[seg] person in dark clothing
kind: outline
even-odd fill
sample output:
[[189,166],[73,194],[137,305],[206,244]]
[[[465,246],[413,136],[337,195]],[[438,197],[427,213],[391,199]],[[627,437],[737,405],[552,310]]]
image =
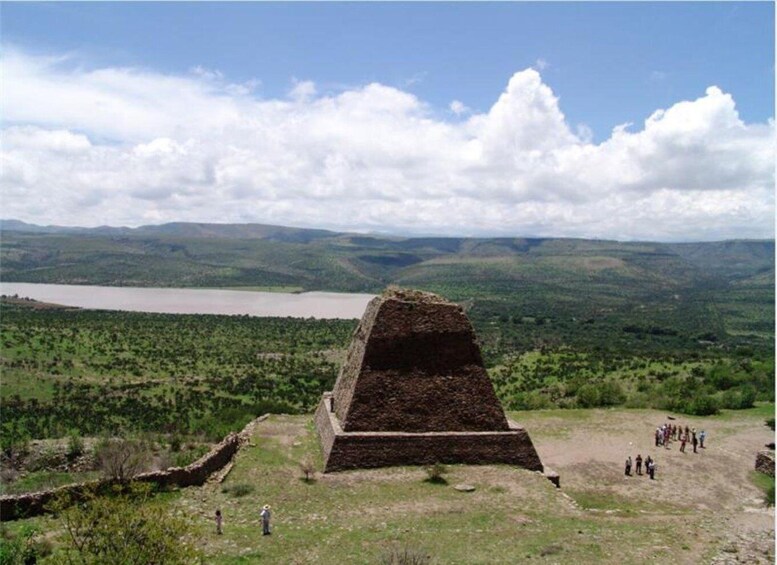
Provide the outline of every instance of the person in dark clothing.
[[692,438],[693,453],[697,453],[697,449],[698,441],[696,433],[693,433]]
[[223,518],[222,514],[220,510],[216,510],[215,515],[216,531],[219,535],[223,534]]
[[638,475],[642,475],[642,459],[641,454],[638,454],[635,460],[636,468],[636,474]]

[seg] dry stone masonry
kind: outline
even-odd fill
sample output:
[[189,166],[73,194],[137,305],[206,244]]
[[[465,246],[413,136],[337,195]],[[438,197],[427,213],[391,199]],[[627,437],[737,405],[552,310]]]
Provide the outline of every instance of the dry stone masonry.
[[773,477],[775,476],[775,456],[773,451],[763,450],[757,453],[755,466],[755,470]]
[[325,458],[325,472],[357,468],[439,463],[460,463],[476,464],[507,463],[542,472],[543,466],[527,432],[507,419],[486,372],[472,326],[461,307],[433,294],[404,290],[390,290],[370,302],[350,344],[346,360],[332,392],[325,393],[316,413],[315,419]]
[[[185,467],[172,467],[165,470],[143,473],[132,477],[133,481],[153,483],[161,487],[172,486],[185,487],[202,485],[215,473],[223,469],[230,464],[241,445],[248,443],[256,425],[270,416],[266,414],[249,423],[240,433],[231,433],[198,460]],[[85,493],[98,491],[122,482],[112,479],[99,479],[94,481],[73,484],[43,491],[0,496],[0,521],[8,521],[31,517],[45,513],[49,504],[62,495],[76,500],[83,497]]]

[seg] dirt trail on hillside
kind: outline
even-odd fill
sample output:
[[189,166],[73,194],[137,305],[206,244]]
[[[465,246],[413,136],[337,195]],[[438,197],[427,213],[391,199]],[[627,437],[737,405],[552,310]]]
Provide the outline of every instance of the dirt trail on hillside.
[[[712,563],[774,563],[774,509],[765,508],[762,501],[763,494],[750,480],[757,452],[774,440],[774,433],[758,418],[724,420],[693,418],[675,415],[676,420],[669,420],[666,413],[647,411],[601,411],[591,412],[583,421],[561,418],[527,416],[526,424],[544,464],[560,474],[563,490],[574,498],[576,493],[614,495],[637,506],[639,513],[661,515],[686,513],[686,518],[671,517],[672,523],[678,523],[678,535],[695,535],[723,548],[712,559]],[[668,448],[655,446],[654,435],[656,428],[666,422],[707,431],[706,447],[695,454],[689,442],[684,453],[680,452],[680,441],[672,441]],[[649,454],[657,463],[656,481],[651,481],[646,475],[626,477],[624,473],[626,456],[636,457],[638,453],[645,459]],[[709,562],[700,555],[686,556],[697,562]]]

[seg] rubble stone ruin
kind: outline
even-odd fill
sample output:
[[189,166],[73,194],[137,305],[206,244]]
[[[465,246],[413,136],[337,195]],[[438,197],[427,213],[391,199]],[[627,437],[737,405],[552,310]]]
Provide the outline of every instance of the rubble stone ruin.
[[[488,464],[500,463],[511,464],[542,472],[543,466],[528,434],[524,429],[507,419],[486,372],[472,326],[461,307],[433,294],[407,290],[389,290],[370,302],[354,335],[333,391],[325,393],[314,417],[325,457],[325,472],[359,468],[440,463]],[[557,484],[557,477],[549,477]]]

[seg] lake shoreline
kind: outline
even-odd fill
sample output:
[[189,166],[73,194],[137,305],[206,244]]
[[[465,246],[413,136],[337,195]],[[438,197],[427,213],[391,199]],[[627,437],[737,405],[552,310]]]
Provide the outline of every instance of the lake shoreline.
[[55,304],[67,308],[76,308],[169,314],[244,315],[263,317],[283,317],[333,319],[357,319],[361,317],[367,304],[374,296],[370,294],[322,292],[315,291],[307,292],[270,292],[244,289],[147,287],[113,287],[89,285],[59,285],[32,283],[0,282],[0,295],[27,297],[39,303]]

